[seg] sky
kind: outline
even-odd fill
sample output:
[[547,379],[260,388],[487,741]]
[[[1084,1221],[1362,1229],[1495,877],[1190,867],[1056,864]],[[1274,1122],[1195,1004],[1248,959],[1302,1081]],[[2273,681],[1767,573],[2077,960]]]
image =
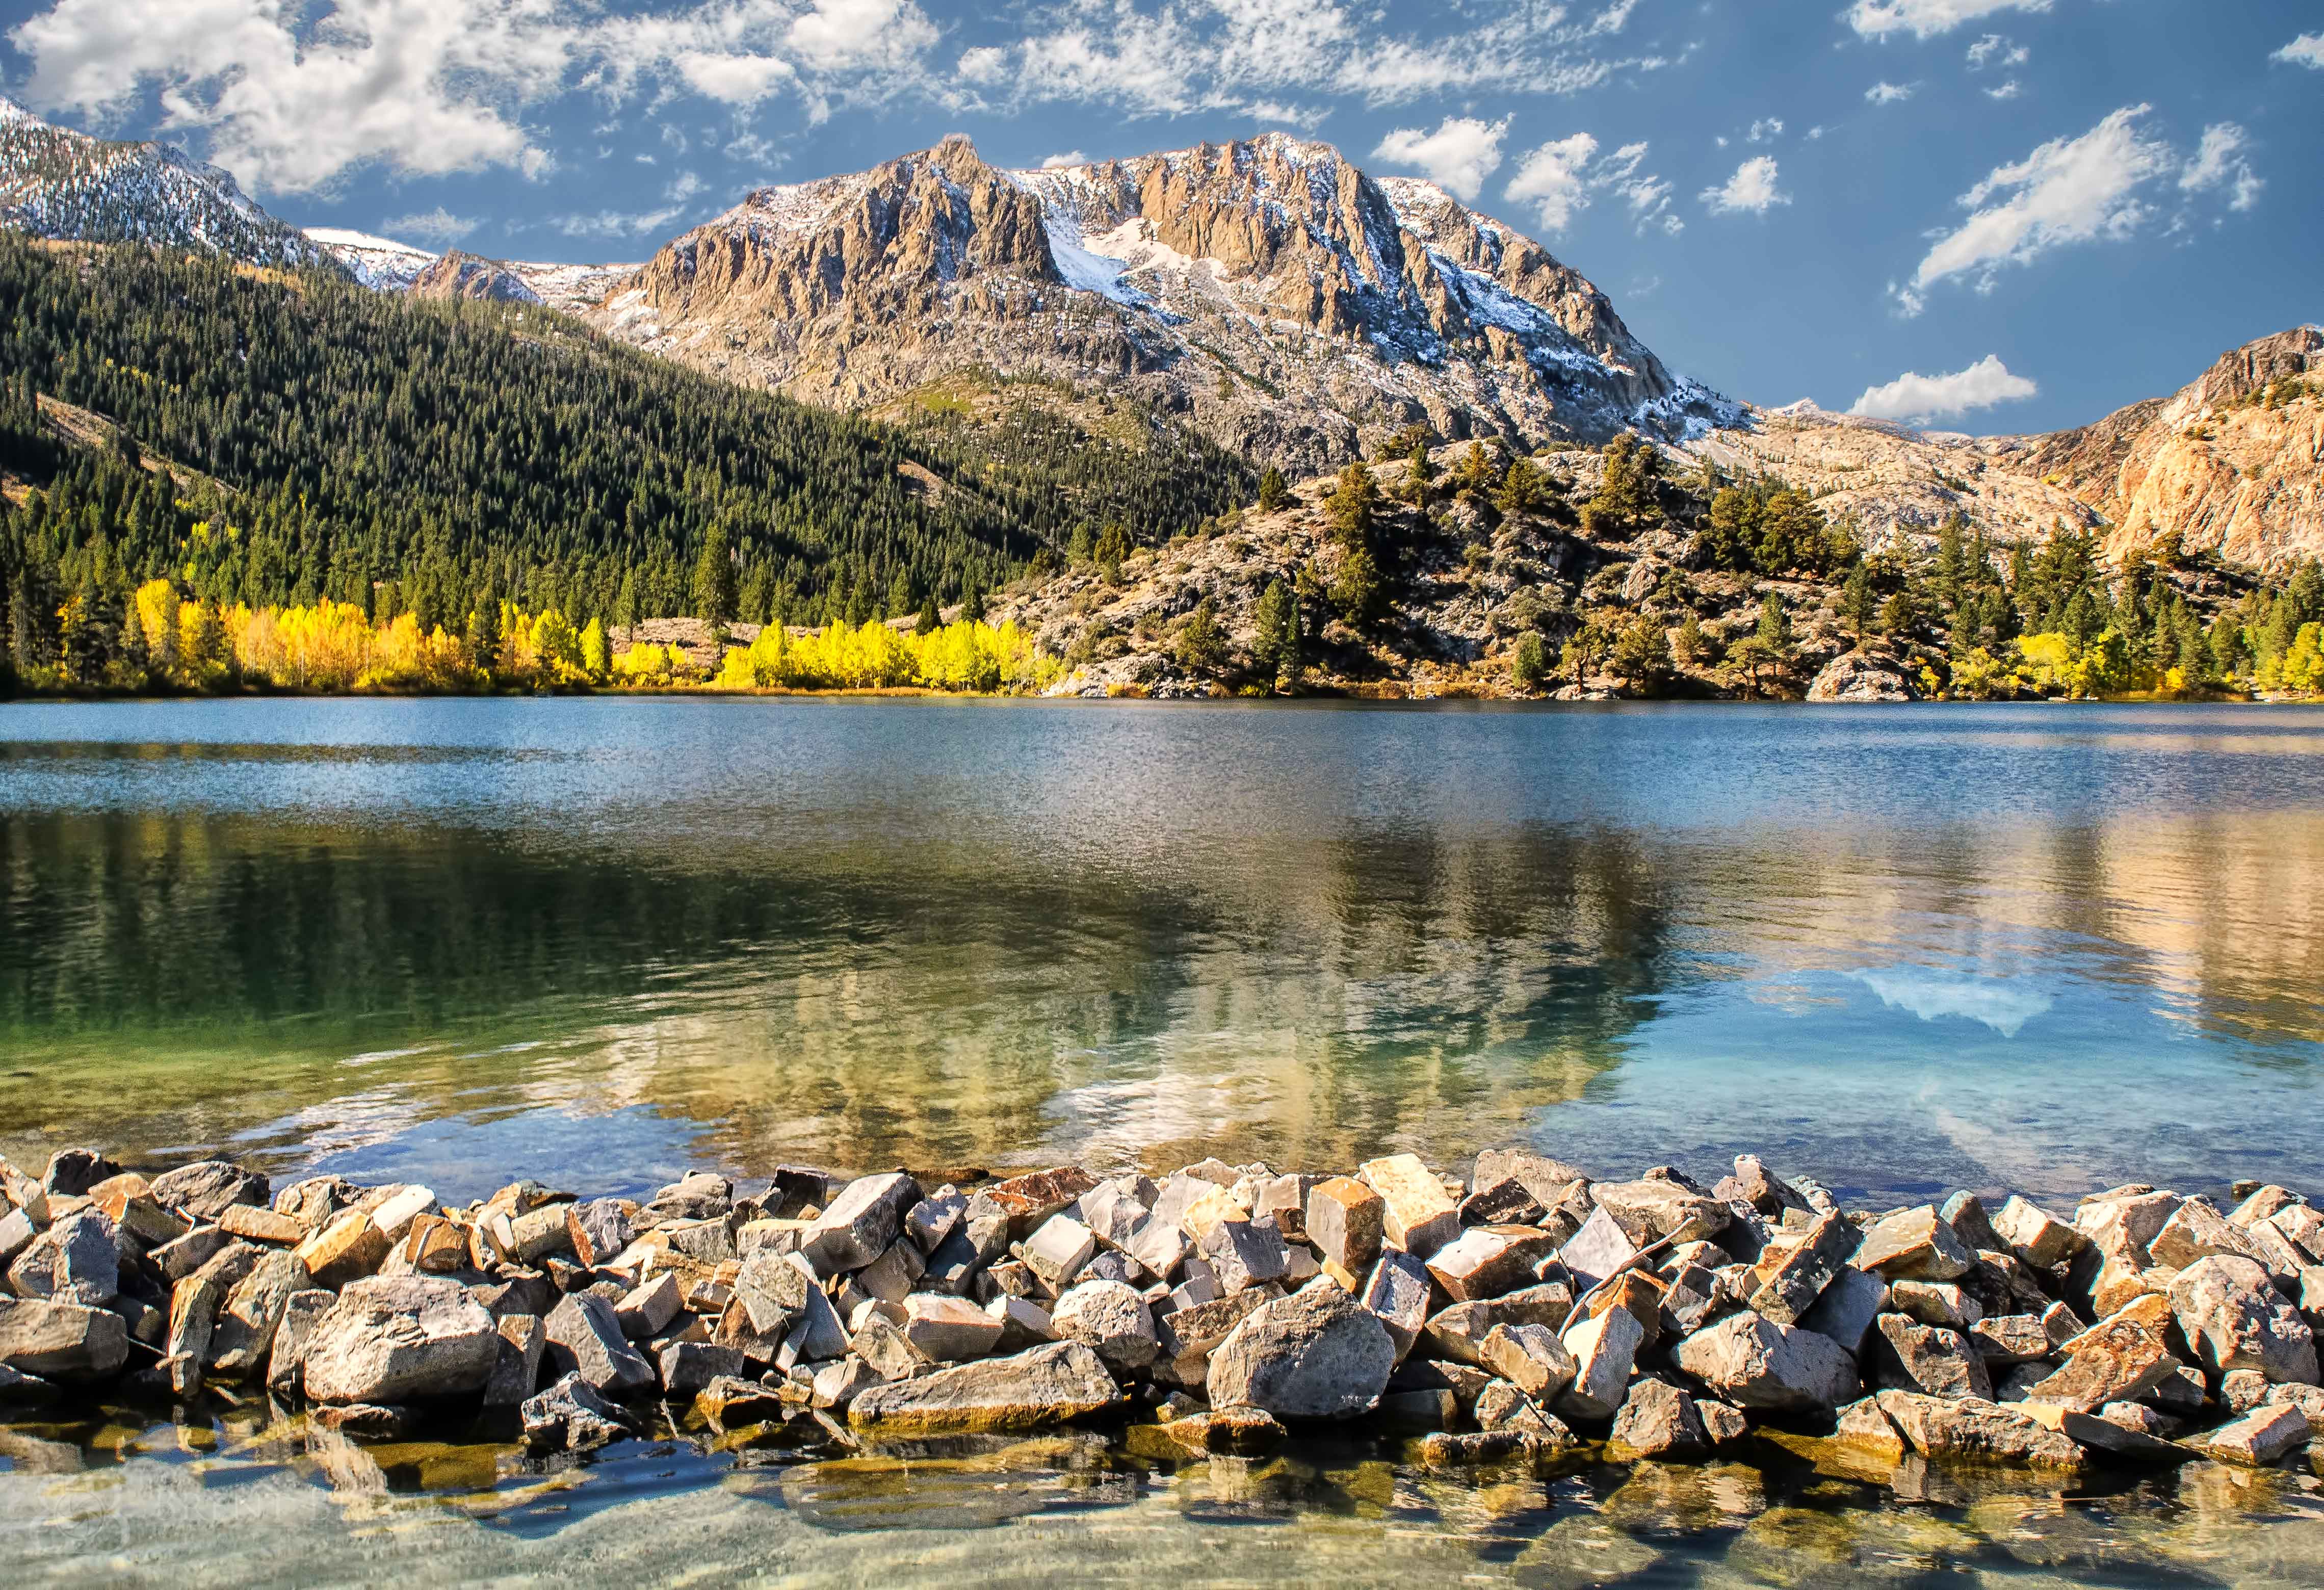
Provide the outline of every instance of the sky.
[[1376,5],[1348,0],[0,0],[0,75],[7,92],[60,124],[116,137],[164,137],[226,167],[271,211],[297,225],[342,226],[509,259],[634,261],[760,186],[862,169],[962,131],[992,163],[1018,167],[1134,154],[1282,129],[1329,143],[1374,174],[1422,174],[1529,235],[1597,283],[1665,363],[1727,393],[1995,433],[2060,429],[2187,384],[2224,350],[2324,315],[2324,5],[2271,0],[1470,0]]

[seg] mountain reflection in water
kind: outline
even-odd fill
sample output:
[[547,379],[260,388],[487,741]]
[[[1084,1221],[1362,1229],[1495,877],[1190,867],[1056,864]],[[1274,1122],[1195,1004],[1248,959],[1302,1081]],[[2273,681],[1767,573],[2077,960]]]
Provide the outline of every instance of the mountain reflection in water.
[[650,1187],[686,1164],[1013,1165],[1061,1158],[1167,1167],[1206,1153],[1321,1168],[1406,1146],[1444,1161],[1520,1136],[1600,1170],[1671,1160],[1710,1174],[1741,1147],[1877,1198],[1941,1183],[2068,1193],[2133,1176],[2200,1187],[2249,1173],[2324,1186],[2324,1154],[2293,1122],[2314,1086],[2324,941],[2311,905],[2324,874],[2324,712],[2227,708],[1493,711],[764,701],[192,702],[0,709],[0,1151],[36,1160],[68,1141],[169,1157],[210,1150],[476,1194],[520,1172],[596,1191]]

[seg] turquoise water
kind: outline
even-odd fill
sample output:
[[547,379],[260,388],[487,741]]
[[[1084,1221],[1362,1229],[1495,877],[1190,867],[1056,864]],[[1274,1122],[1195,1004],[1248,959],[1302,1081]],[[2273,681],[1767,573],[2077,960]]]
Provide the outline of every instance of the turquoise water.
[[312,1166],[475,1196],[514,1173],[608,1191],[656,1186],[683,1165],[1177,1163],[1209,1151],[1306,1168],[1405,1146],[1452,1165],[1485,1144],[1522,1138],[1602,1172],[1672,1160],[1710,1175],[1741,1148],[1873,1202],[2003,1184],[2061,1197],[2133,1177],[2195,1189],[2249,1173],[2324,1188],[2324,1144],[2308,1129],[2324,1031],[2324,711],[2226,707],[1417,709],[908,701],[570,700],[220,702],[0,707],[0,1151],[25,1160],[87,1140],[136,1156],[228,1151],[286,1173]]
[[[2324,1192],[2314,1105],[2324,1018],[2324,711],[2230,708],[1498,709],[691,699],[202,703],[0,707],[0,1144],[21,1162],[87,1142],[135,1160],[225,1151],[274,1169],[425,1181],[456,1201],[523,1174],[586,1192],[650,1189],[687,1166],[1176,1164],[1207,1152],[1315,1169],[1401,1147],[1455,1166],[1480,1146],[1520,1139],[1604,1173],[1674,1161],[1707,1177],[1744,1147],[1869,1203],[2003,1184],[2059,1198],[2134,1177],[2199,1190],[2256,1174]],[[1860,1585],[2283,1584],[2324,1580],[2324,1503],[2313,1472],[2095,1473],[2068,1489],[2034,1474],[1868,1472],[1824,1449],[1763,1441],[1732,1463],[1436,1474],[1388,1436],[1305,1438],[1274,1458],[1164,1462],[1110,1431],[850,1454],[678,1425],[582,1461],[530,1459],[491,1423],[363,1447],[254,1400],[0,1423],[0,1553],[12,1582],[171,1585],[456,1583]]]

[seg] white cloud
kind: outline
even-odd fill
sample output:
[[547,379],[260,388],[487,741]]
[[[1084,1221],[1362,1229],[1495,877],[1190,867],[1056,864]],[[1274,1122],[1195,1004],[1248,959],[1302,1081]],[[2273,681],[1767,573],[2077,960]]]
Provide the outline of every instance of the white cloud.
[[1774,206],[1790,203],[1790,199],[1777,187],[1778,167],[1773,157],[1761,156],[1744,162],[1726,183],[1705,190],[1698,196],[1714,213],[1764,213]]
[[1599,149],[1597,139],[1586,133],[1577,133],[1564,139],[1543,144],[1525,157],[1505,190],[1504,197],[1511,201],[1534,204],[1542,226],[1552,233],[1563,231],[1574,211],[1590,205],[1590,190],[1584,172]]
[[1928,288],[1952,277],[1974,273],[1987,289],[2000,265],[2026,263],[2054,248],[2104,237],[2122,239],[2133,233],[2149,212],[2135,195],[2144,185],[2179,165],[2168,144],[2141,137],[2135,122],[2151,108],[2143,104],[2114,111],[2087,134],[2042,144],[2023,162],[1997,168],[1958,201],[1973,212],[1961,226],[1940,238],[1919,264],[1909,288],[1898,293],[1908,312],[1915,312]]
[[2012,79],[1983,91],[1989,99],[2006,101],[2019,97],[2023,92],[2023,85],[2019,80]]
[[595,0],[337,0],[327,6],[292,0],[58,0],[7,34],[33,67],[22,93],[34,106],[106,122],[152,93],[162,107],[162,128],[206,134],[208,155],[262,190],[294,192],[323,188],[349,169],[375,162],[402,175],[431,175],[502,166],[538,178],[555,168],[521,118],[524,108],[578,89],[620,103],[644,88],[678,88],[737,107],[793,88],[818,102],[835,93],[884,94],[936,40],[936,29],[912,0],[680,0],[676,6],[633,15],[613,14]]
[[2225,186],[2230,190],[2229,208],[2240,212],[2253,208],[2264,184],[2253,171],[2246,157],[2250,139],[2243,128],[2234,123],[2219,123],[2205,128],[2196,154],[2185,166],[2179,180],[2181,190],[2191,192],[2207,191]]
[[1772,141],[1782,134],[1784,130],[1784,124],[1782,119],[1771,117],[1753,121],[1746,136],[1746,142],[1755,143]]
[[1886,105],[1910,99],[1914,93],[1915,85],[1899,85],[1883,81],[1876,82],[1864,95],[1865,100],[1877,105]]
[[1924,40],[1963,24],[2006,11],[2038,13],[2049,11],[2052,0],[1855,0],[1844,18],[1861,37],[1877,38],[1905,32]]
[[1525,156],[1504,190],[1505,199],[1532,205],[1544,230],[1553,235],[1563,231],[1576,211],[1589,208],[1596,193],[1609,190],[1625,201],[1636,229],[1642,234],[1655,228],[1673,236],[1683,231],[1683,222],[1671,209],[1672,185],[1643,169],[1650,146],[1643,141],[1627,144],[1600,158],[1597,140],[1584,132],[1539,146]]
[[1434,180],[1463,200],[1474,200],[1487,178],[1502,164],[1500,146],[1508,124],[1507,118],[1489,124],[1475,118],[1445,118],[1433,134],[1416,128],[1393,129],[1373,151],[1373,158],[1422,170]]
[[1005,79],[1008,63],[1008,51],[995,46],[979,46],[964,51],[954,68],[961,80],[982,86],[994,85]]
[[1040,163],[1043,170],[1057,170],[1087,164],[1087,155],[1082,151],[1077,149],[1051,154],[1044,158]]
[[1868,388],[1849,411],[1851,414],[1875,418],[1925,421],[2039,395],[2034,382],[2011,373],[1997,355],[1989,355],[1962,370],[1947,374],[1928,376],[1908,372],[1890,383]]
[[1987,65],[1997,63],[2004,67],[2024,65],[2030,59],[2030,48],[2015,44],[2005,36],[1997,33],[1987,33],[1970,45],[1967,51],[1968,65],[1972,71],[1983,70]]
[[663,207],[646,212],[598,211],[593,214],[567,214],[548,223],[567,237],[644,236],[662,231],[685,213],[689,201],[704,190],[706,185],[696,173],[683,172],[665,189]]
[[2324,32],[2301,34],[2272,55],[2272,60],[2290,64],[2296,64],[2324,70]]
[[384,235],[401,239],[413,238],[442,245],[448,245],[472,233],[482,224],[481,220],[456,216],[440,205],[431,210],[406,215],[382,223]]

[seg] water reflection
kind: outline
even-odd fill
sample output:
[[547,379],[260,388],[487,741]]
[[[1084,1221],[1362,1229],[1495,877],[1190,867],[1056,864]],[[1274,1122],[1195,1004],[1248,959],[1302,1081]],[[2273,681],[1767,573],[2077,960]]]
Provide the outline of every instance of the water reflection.
[[1844,1188],[1897,1197],[1941,1183],[2066,1192],[2135,1175],[2200,1185],[2247,1171],[2324,1182],[2324,1151],[2288,1124],[2313,1085],[2324,960],[2324,714],[2296,710],[1536,713],[1100,709],[1023,705],[567,702],[249,702],[0,710],[0,1151],[32,1158],[84,1138],[136,1155],[225,1147],[273,1164],[420,1178],[462,1197],[517,1171],[612,1190],[654,1185],[687,1161],[1002,1166],[1064,1156],[1164,1166],[1214,1151],[1315,1167],[1401,1145],[1452,1160],[1487,1142],[1526,1135],[1603,1169],[1765,1148]]

